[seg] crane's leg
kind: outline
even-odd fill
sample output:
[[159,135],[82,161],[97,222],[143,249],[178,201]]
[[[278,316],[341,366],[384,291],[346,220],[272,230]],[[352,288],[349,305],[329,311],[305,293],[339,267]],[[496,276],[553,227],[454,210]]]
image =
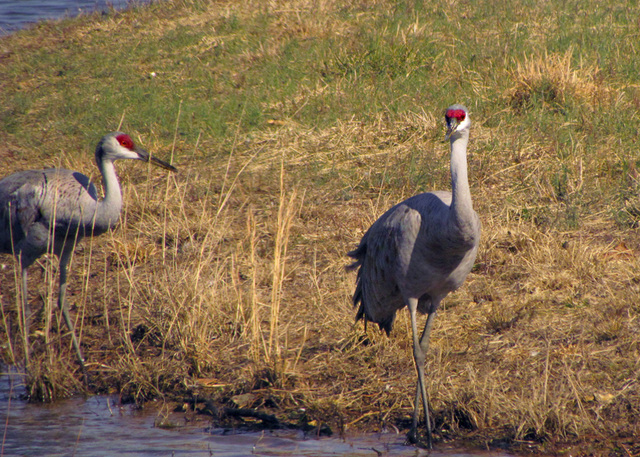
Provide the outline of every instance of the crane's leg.
[[[429,347],[429,340],[431,329],[436,312],[434,311],[427,314],[427,319],[420,340],[420,347],[422,352],[425,356],[425,360]],[[423,389],[422,398],[423,406],[425,413],[425,422],[426,420],[430,447],[432,442],[431,433],[431,425],[429,412],[428,399],[426,393],[426,386],[423,382]],[[418,400],[418,392],[416,392],[416,403]],[[424,363],[422,367],[424,371]]]
[[24,260],[20,259],[22,288],[22,319],[21,323],[23,328],[23,337],[25,360],[25,368],[28,368],[30,356],[29,333],[31,312],[27,294],[27,275],[28,266]]
[[409,298],[407,302],[410,313],[412,330],[414,359],[418,378],[414,408],[412,426],[409,435],[409,441],[415,443],[419,443],[417,431],[420,403],[421,399],[424,408],[427,433],[427,447],[432,450],[432,438],[431,425],[426,390],[424,371],[424,366],[426,359],[426,350],[423,350],[422,343],[428,328],[430,329],[430,321],[433,315],[432,313],[428,315],[426,326],[421,337],[418,336],[417,321],[417,313],[418,299],[414,298]]
[[59,272],[60,276],[58,303],[59,308],[62,310],[64,319],[71,334],[73,345],[79,362],[86,376],[85,361],[77,340],[73,323],[69,315],[66,297],[67,266],[73,249],[63,249],[60,258]]

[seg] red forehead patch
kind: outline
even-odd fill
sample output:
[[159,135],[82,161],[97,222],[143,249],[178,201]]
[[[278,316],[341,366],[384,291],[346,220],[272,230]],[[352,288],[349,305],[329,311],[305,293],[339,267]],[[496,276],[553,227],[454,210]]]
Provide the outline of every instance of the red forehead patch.
[[455,118],[459,121],[461,121],[465,119],[466,115],[465,111],[461,109],[451,109],[446,112],[446,116],[449,118]]
[[127,135],[125,134],[121,134],[116,137],[116,138],[121,145],[126,148],[132,150],[134,149],[134,143],[132,139]]

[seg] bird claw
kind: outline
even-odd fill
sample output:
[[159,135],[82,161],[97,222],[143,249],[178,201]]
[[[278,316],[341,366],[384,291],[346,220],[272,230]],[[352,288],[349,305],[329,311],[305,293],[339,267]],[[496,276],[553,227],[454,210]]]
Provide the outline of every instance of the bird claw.
[[425,441],[418,436],[417,430],[410,430],[407,434],[407,438],[404,445],[412,445],[423,449],[432,450],[433,448],[432,444],[431,444],[430,440]]

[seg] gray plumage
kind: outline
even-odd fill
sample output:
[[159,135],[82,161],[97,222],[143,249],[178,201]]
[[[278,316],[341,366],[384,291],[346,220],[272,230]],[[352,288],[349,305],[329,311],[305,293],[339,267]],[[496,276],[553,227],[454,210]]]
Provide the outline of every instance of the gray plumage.
[[[353,301],[358,308],[356,318],[377,323],[388,335],[392,329],[397,310],[407,306],[411,317],[414,358],[418,377],[412,427],[409,435],[410,441],[417,442],[417,427],[420,398],[424,408],[427,427],[428,447],[432,447],[432,440],[424,375],[424,364],[432,322],[441,300],[450,292],[461,286],[475,262],[480,236],[480,220],[473,209],[467,174],[466,152],[469,136],[470,122],[467,109],[460,105],[453,105],[446,110],[445,117],[451,149],[451,178],[452,192],[440,191],[418,194],[392,207],[377,220],[364,235],[357,249],[347,254],[356,260],[347,269],[359,269]],[[418,335],[417,312],[428,315],[422,335]]]
[[116,226],[122,207],[122,194],[115,170],[114,161],[120,159],[132,159],[148,161],[169,170],[176,171],[170,164],[150,156],[145,150],[136,147],[129,136],[121,132],[113,132],[104,136],[97,145],[95,152],[96,163],[102,175],[104,188],[104,198],[99,201],[96,188],[89,178],[81,173],[63,169],[30,170],[15,173],[0,180],[0,252],[14,255],[19,262],[22,276],[22,311],[25,340],[25,361],[28,362],[28,332],[30,312],[27,296],[27,268],[46,252],[54,253],[59,259],[59,271],[60,277],[58,305],[62,310],[65,321],[71,333],[74,347],[79,361],[84,370],[84,361],[69,314],[65,298],[67,271],[67,266],[76,243],[86,236],[97,236]]

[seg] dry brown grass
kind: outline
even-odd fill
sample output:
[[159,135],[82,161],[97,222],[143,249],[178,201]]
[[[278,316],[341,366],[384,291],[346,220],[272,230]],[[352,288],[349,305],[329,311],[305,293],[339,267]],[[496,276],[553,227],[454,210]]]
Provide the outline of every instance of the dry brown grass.
[[[82,243],[75,255],[70,293],[94,386],[99,390],[116,390],[136,401],[183,392],[221,399],[249,391],[255,395],[252,407],[274,406],[283,415],[306,407],[306,417],[339,425],[344,431],[376,428],[409,420],[414,382],[408,317],[402,312],[390,340],[371,328],[365,340],[362,328],[354,326],[350,300],[354,278],[344,272],[346,252],[384,208],[414,192],[410,182],[400,187],[385,186],[385,175],[401,170],[415,147],[426,152],[446,183],[446,144],[434,140],[442,131],[434,118],[419,113],[390,124],[382,118],[369,126],[355,121],[340,123],[326,131],[312,131],[289,125],[276,128],[215,163],[206,157],[181,164],[181,173],[167,177],[133,166],[120,165],[127,205],[120,227],[111,235]],[[478,263],[463,289],[446,300],[434,326],[432,348],[428,362],[430,399],[441,436],[455,436],[473,431],[502,430],[513,439],[534,442],[592,435],[602,438],[635,434],[639,417],[638,360],[637,280],[639,240],[629,232],[563,232],[514,217],[510,207],[488,211],[500,201],[478,186],[472,174],[472,188],[483,223],[483,238]],[[63,356],[33,366],[56,367],[51,373],[35,372],[32,395],[43,399],[63,396],[81,387],[71,376],[57,382],[51,375],[74,372],[68,362],[62,371],[59,360],[74,360],[66,337],[55,340]],[[308,185],[305,171],[310,155],[322,165],[319,174],[332,173],[337,186]],[[470,161],[478,160],[485,128],[476,126]],[[414,132],[403,141],[396,141],[400,131]],[[225,178],[213,181],[207,167]],[[52,289],[45,294],[49,303],[56,297]],[[379,144],[394,144],[380,151]]]
[[580,63],[578,68],[574,68],[572,63],[575,53],[574,47],[569,47],[563,55],[545,53],[535,56],[524,56],[524,59],[516,62],[512,77],[516,84],[508,92],[508,97],[514,109],[521,110],[534,102],[549,106],[554,109],[562,109],[567,102],[597,104],[608,101],[613,90],[602,83],[601,71],[595,66]]
[[[413,145],[442,157],[447,145],[431,140],[441,129],[433,120],[409,116],[399,123],[366,125],[348,122],[323,133],[282,127],[238,150],[217,166],[227,178],[216,185],[195,161],[173,177],[151,175],[151,184],[131,185],[142,172],[134,167],[128,169],[126,228],[93,243],[92,271],[105,265],[105,275],[86,280],[76,263],[75,284],[89,284],[81,294],[87,294],[85,322],[95,324],[84,338],[91,369],[127,396],[140,400],[182,390],[222,399],[248,391],[255,395],[253,407],[275,406],[282,413],[304,406],[308,417],[337,423],[346,431],[356,428],[372,429],[409,418],[414,380],[407,315],[402,313],[390,340],[372,329],[364,341],[361,327],[354,326],[349,301],[354,278],[344,273],[345,254],[382,209],[413,191],[381,187],[388,161],[405,163]],[[518,219],[509,220],[507,209],[490,215],[481,210],[484,233],[478,264],[464,288],[447,299],[436,321],[429,361],[429,391],[438,426],[444,436],[504,428],[513,439],[528,441],[567,439],[577,436],[624,436],[634,432],[638,416],[638,326],[634,298],[637,293],[638,241],[627,233],[565,233]],[[303,159],[320,143],[326,146],[319,159],[327,170],[340,174],[358,165],[360,179],[368,179],[375,195],[361,195],[351,187],[313,187],[295,179],[306,165]],[[381,153],[376,145],[396,138],[398,131],[414,129],[417,122],[424,132]],[[476,200],[481,209],[492,199],[475,188]],[[480,125],[473,132],[482,138]]]

